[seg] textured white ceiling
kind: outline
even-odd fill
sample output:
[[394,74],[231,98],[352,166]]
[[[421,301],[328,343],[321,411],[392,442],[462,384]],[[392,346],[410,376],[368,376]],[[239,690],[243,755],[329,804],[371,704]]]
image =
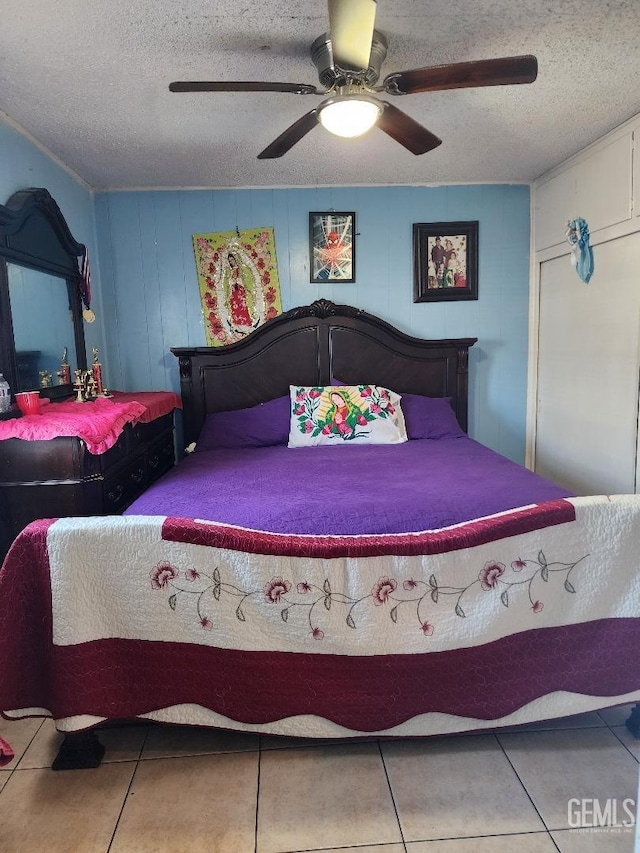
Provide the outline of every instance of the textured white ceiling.
[[95,188],[154,187],[226,187],[506,181],[530,181],[640,110],[640,0],[378,0],[376,27],[387,35],[390,49],[381,75],[414,67],[531,53],[539,58],[539,77],[533,85],[460,90],[392,98],[392,102],[444,140],[442,146],[417,158],[377,129],[359,140],[338,140],[319,126],[280,160],[258,161],[255,156],[289,125],[319,102],[318,97],[287,94],[169,93],[171,80],[269,80],[319,84],[308,50],[312,41],[329,27],[324,0],[235,0],[3,0],[0,24],[0,108]]

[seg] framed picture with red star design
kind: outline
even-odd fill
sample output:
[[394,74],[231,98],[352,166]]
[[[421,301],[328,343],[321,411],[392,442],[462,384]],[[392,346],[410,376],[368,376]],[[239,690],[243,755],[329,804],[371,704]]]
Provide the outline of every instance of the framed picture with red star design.
[[355,281],[355,212],[336,212],[310,212],[309,217],[310,255],[310,283],[342,282],[347,283]]

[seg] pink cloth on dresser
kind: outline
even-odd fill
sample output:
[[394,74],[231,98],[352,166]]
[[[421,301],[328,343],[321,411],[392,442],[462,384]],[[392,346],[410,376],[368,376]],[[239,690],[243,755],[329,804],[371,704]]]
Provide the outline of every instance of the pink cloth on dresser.
[[25,440],[47,440],[62,436],[76,436],[84,441],[90,453],[95,454],[104,453],[116,443],[126,423],[139,421],[147,411],[146,407],[137,401],[118,402],[105,398],[99,398],[93,401],[81,403],[69,402],[51,404],[41,401],[40,413],[6,421],[0,421],[0,439],[17,438]]
[[133,401],[141,403],[145,408],[145,412],[140,416],[139,421],[143,423],[148,423],[171,412],[176,408],[182,408],[182,401],[179,395],[172,392],[162,391],[128,392],[112,391],[113,400],[120,403]]
[[0,439],[15,438],[26,440],[47,440],[62,436],[76,436],[82,439],[91,453],[98,455],[104,453],[116,443],[126,423],[148,423],[183,406],[181,398],[173,392],[162,391],[140,392],[122,392],[114,391],[111,398],[98,397],[95,401],[81,403],[69,402],[51,404],[47,398],[40,398],[40,413],[0,422]]

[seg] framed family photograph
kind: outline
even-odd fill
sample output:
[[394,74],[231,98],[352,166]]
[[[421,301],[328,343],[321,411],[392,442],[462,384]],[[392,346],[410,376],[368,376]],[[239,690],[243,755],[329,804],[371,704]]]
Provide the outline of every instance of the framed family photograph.
[[460,222],[417,223],[413,225],[414,259],[414,302],[469,300],[478,300],[478,221]]
[[355,212],[331,212],[310,212],[309,218],[310,260],[310,283],[346,282],[355,282]]

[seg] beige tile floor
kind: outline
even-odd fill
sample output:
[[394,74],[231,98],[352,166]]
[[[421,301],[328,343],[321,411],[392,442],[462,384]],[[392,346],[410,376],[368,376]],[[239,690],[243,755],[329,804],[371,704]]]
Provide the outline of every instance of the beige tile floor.
[[0,733],[14,745],[17,759],[0,772],[0,853],[272,853],[319,851],[326,853],[624,853],[634,852],[634,832],[621,826],[580,833],[567,827],[567,799],[574,798],[637,799],[640,744],[624,729],[625,708],[550,723],[479,735],[414,740],[300,741],[199,729],[137,725],[100,731],[107,751],[102,766],[94,770],[54,772],[49,769],[61,738],[50,721],[0,722]]

